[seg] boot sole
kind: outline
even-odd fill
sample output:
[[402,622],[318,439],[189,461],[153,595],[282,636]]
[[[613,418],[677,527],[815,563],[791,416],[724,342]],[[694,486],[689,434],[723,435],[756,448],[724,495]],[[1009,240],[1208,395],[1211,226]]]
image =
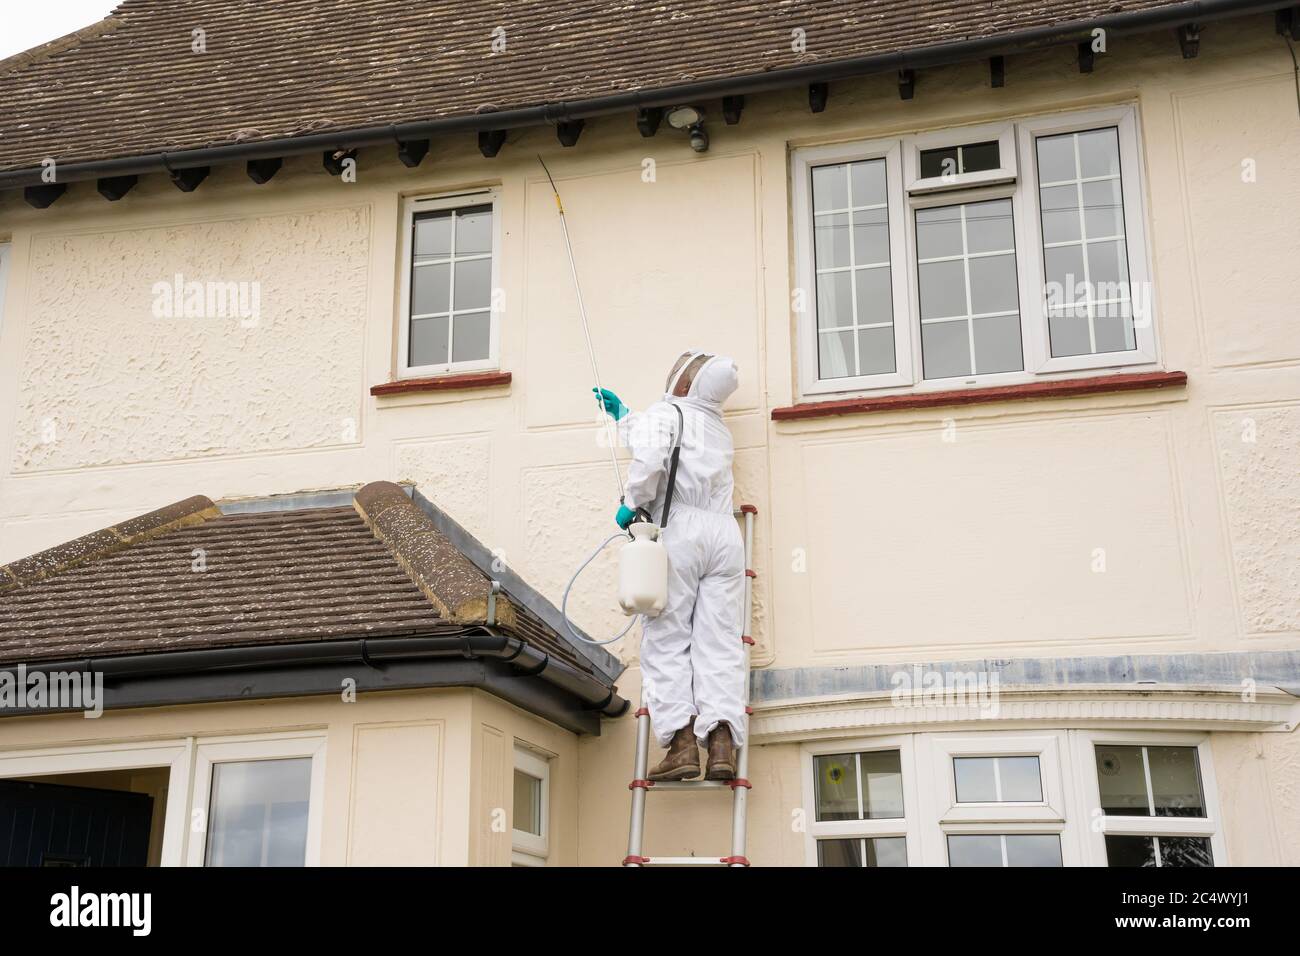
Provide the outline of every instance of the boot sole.
[[727,781],[735,778],[735,771],[734,767],[724,766],[719,767],[710,767],[706,774],[705,779],[712,781]]
[[700,770],[699,766],[690,767],[689,766],[672,770],[659,775],[651,774],[647,778],[653,781],[673,782],[694,779],[698,777]]

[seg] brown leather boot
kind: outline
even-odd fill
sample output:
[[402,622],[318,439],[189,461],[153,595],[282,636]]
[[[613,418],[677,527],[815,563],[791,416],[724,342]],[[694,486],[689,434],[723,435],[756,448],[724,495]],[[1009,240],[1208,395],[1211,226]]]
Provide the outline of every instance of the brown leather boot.
[[707,749],[707,767],[705,780],[730,780],[735,778],[736,770],[736,748],[728,724],[724,723],[718,724],[708,736]]
[[649,774],[649,779],[659,781],[693,780],[700,774],[700,759],[697,741],[693,727],[693,718],[688,726],[677,730],[672,737],[666,756]]

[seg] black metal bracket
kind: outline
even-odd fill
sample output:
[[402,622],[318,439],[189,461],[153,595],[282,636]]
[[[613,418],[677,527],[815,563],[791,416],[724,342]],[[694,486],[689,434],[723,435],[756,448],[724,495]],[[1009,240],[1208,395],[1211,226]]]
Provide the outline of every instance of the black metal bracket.
[[209,175],[210,167],[204,166],[174,170],[170,170],[170,178],[174,185],[183,192],[193,192],[203,180]]
[[478,147],[482,155],[486,158],[493,158],[498,154],[506,139],[506,130],[482,130],[477,133]]
[[48,183],[40,185],[24,187],[24,199],[31,206],[38,209],[47,208],[64,194],[68,188],[66,183]]
[[1080,73],[1092,73],[1094,68],[1095,56],[1093,49],[1091,40],[1079,42],[1077,46],[1078,56],[1078,69]]
[[663,116],[663,109],[659,107],[639,108],[637,114],[636,125],[641,136],[646,138],[653,137],[656,133],[661,123]]
[[1289,35],[1292,40],[1300,41],[1300,4],[1292,7],[1277,10],[1275,14],[1275,27],[1278,34]]
[[557,138],[563,147],[570,147],[576,145],[585,125],[585,120],[581,119],[558,121],[556,125]]
[[1178,27],[1177,34],[1181,54],[1184,59],[1196,58],[1199,52],[1200,28],[1197,24],[1188,23]]
[[745,97],[741,95],[724,96],[722,103],[722,112],[726,125],[735,125],[739,123],[745,104]]
[[108,177],[100,178],[97,182],[97,190],[101,196],[110,201],[117,201],[124,197],[129,191],[138,184],[138,175],[126,175],[128,176]]
[[252,159],[247,162],[247,174],[252,181],[260,185],[268,182],[272,179],[282,166],[282,158],[276,158]]
[[809,83],[808,92],[808,101],[811,112],[816,113],[820,113],[824,111],[827,105],[829,94],[829,87],[828,83],[823,82]]
[[910,100],[914,98],[915,86],[915,72],[911,69],[903,69],[898,71],[898,82],[900,99],[905,100]]
[[990,77],[990,83],[992,88],[1002,88],[1005,84],[1005,57],[1000,55],[990,57],[989,61]]
[[430,143],[429,139],[418,139],[420,140],[398,141],[397,157],[404,166],[411,168],[419,166],[428,151]]
[[331,176],[340,176],[344,169],[344,162],[349,159],[356,160],[357,154],[356,149],[339,149],[337,150],[326,150],[323,154],[323,167]]

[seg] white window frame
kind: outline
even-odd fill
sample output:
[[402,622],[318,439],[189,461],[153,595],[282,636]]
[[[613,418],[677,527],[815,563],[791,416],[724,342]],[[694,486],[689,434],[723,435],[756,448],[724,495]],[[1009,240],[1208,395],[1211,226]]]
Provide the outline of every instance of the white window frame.
[[[1089,819],[1089,826],[1081,828],[1085,865],[1108,866],[1105,842],[1106,835],[1209,837],[1214,868],[1231,866],[1222,832],[1222,819],[1208,733],[1149,732],[1138,730],[1115,730],[1111,731],[1077,731],[1074,736],[1074,762],[1079,771],[1075,776],[1079,806]],[[1099,745],[1189,747],[1196,747],[1206,817],[1162,817],[1107,815],[1101,811],[1100,789],[1096,771],[1095,748]]]
[[[908,272],[897,265],[897,252],[907,242],[904,226],[905,205],[901,181],[901,148],[898,140],[871,141],[800,149],[793,154],[792,163],[796,267],[796,286],[802,293],[804,311],[799,314],[801,378],[804,394],[816,394],[911,385],[914,379],[910,332],[899,329],[900,318],[908,314]],[[816,286],[811,178],[813,167],[876,159],[885,159],[895,355],[895,372],[819,380],[819,334],[816,307]]]
[[[805,810],[805,863],[816,868],[818,864],[817,844],[819,839],[890,838],[906,838],[907,863],[909,867],[921,865],[920,814],[915,756],[912,735],[823,741],[803,745],[801,757],[803,802]],[[814,783],[815,757],[843,753],[864,753],[898,750],[903,781],[904,817],[855,820],[821,821],[816,820],[816,796]]]
[[[399,297],[397,375],[399,379],[422,378],[455,373],[499,369],[500,321],[496,292],[500,287],[500,263],[502,240],[500,191],[496,187],[448,195],[409,197],[402,203],[401,271]],[[489,355],[486,359],[417,366],[409,365],[413,247],[413,226],[417,213],[448,210],[489,204],[492,208],[491,291],[489,305]]]
[[323,823],[325,756],[326,738],[322,731],[287,734],[205,739],[197,744],[194,762],[194,781],[191,818],[196,827],[201,823],[202,829],[191,834],[187,849],[186,866],[204,867],[211,810],[210,804],[213,768],[218,763],[247,762],[308,757],[312,760],[309,799],[305,867],[320,866],[321,842]]
[[[797,313],[800,396],[813,397],[870,392],[878,394],[918,393],[1030,383],[1048,377],[1062,378],[1160,366],[1154,324],[1158,310],[1152,284],[1151,253],[1147,240],[1144,177],[1136,104],[1108,108],[1054,113],[994,124],[950,128],[904,137],[795,149],[791,155],[792,194],[796,288],[803,293],[804,310]],[[1046,315],[1035,137],[1114,125],[1118,131],[1130,283],[1143,285],[1151,294],[1147,316],[1135,320],[1135,350],[1052,358]],[[925,380],[920,332],[919,273],[916,250],[915,210],[1010,197],[1013,211],[1023,370]],[[885,158],[886,164],[896,371],[889,374],[822,379],[818,378],[818,341],[811,180],[812,166]],[[918,178],[920,150],[991,140],[999,141],[1000,169],[947,177]]]
[[61,747],[0,753],[0,778],[21,778],[62,774],[162,768],[169,770],[160,859],[160,867],[181,866],[184,860],[184,844],[189,828],[189,789],[193,756],[190,741],[183,739],[127,742],[78,747]]
[[533,867],[545,866],[549,857],[551,760],[536,750],[524,744],[515,743],[513,769],[540,781],[541,802],[540,809],[541,835],[534,834],[514,828],[514,815],[513,796],[511,808],[512,840],[512,865]]
[[[1017,160],[1013,122],[994,124],[953,127],[912,136],[904,140],[904,157],[906,165],[906,191],[911,195],[1004,183],[1014,183],[1017,178]],[[964,146],[989,141],[998,142],[1000,166],[996,169],[946,176],[922,178],[920,171],[920,153],[931,149]]]
[[[1023,259],[1018,255],[1018,264],[1036,294],[1021,302],[1023,324],[1035,334],[1026,338],[1026,368],[1037,374],[1153,364],[1159,362],[1153,321],[1156,313],[1153,277],[1145,228],[1146,216],[1145,195],[1142,186],[1142,155],[1135,107],[1122,107],[1039,117],[1017,123],[1023,171],[1021,190],[1032,204],[1029,208],[1034,218],[1031,242],[1027,242]],[[1117,127],[1120,158],[1120,181],[1124,202],[1124,223],[1130,287],[1143,285],[1152,295],[1144,321],[1134,314],[1135,350],[1089,354],[1055,358],[1051,355],[1043,286],[1044,257],[1040,227],[1039,188],[1035,141],[1037,137],[1076,132],[1105,127]]]
[[[1068,751],[1067,731],[1002,731],[974,734],[920,734],[917,741],[917,761],[920,772],[921,812],[924,825],[923,865],[948,866],[948,835],[1046,834],[1060,838],[1062,866],[1080,865],[1074,822],[1068,813],[1063,760]],[[957,803],[953,758],[959,757],[993,757],[1030,756],[1038,757],[1043,800],[1030,802]]]

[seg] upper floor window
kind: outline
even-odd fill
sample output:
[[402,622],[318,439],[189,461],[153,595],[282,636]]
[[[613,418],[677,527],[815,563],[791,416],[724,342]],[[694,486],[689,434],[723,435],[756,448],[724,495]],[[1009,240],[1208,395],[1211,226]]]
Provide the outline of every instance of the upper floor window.
[[798,286],[802,293],[800,345],[801,391],[807,394],[889,387],[950,388],[973,384],[1013,384],[1051,373],[1147,364],[1156,362],[1141,196],[1135,112],[1130,107],[923,134],[907,138],[798,150],[793,161]]
[[420,377],[456,371],[471,371],[498,367],[498,316],[494,300],[499,264],[499,226],[496,193],[489,191],[467,195],[407,200],[404,209],[404,276],[401,300],[401,329],[399,337],[399,377]]
[[516,745],[514,753],[512,820],[512,866],[545,866],[549,854],[550,776],[550,762],[544,756],[524,746]]

